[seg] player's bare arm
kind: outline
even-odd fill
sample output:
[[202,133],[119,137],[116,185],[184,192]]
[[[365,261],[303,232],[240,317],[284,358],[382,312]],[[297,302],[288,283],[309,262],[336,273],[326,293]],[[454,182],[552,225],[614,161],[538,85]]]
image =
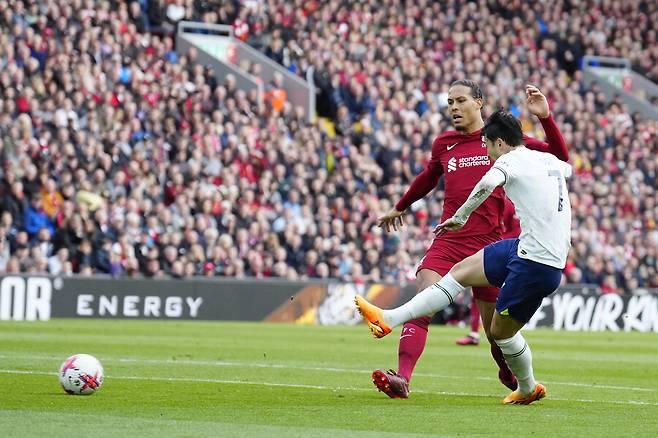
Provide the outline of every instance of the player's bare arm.
[[405,211],[399,211],[394,206],[389,212],[382,216],[378,218],[378,227],[385,229],[386,232],[390,232],[392,227],[396,232],[398,229],[398,227],[402,227],[404,224],[404,215]]
[[500,169],[493,167],[486,173],[474,188],[468,198],[461,207],[457,210],[453,216],[435,227],[434,232],[437,236],[444,234],[449,231],[457,231],[465,225],[471,213],[474,211],[489,197],[496,187],[503,185],[505,181],[505,175]]

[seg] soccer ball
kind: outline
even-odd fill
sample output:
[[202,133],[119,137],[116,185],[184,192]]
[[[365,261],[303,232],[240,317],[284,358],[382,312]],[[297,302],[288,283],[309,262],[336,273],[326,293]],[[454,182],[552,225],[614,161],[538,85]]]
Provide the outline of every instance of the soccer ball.
[[68,358],[61,366],[59,372],[59,381],[65,392],[71,395],[90,395],[99,390],[103,382],[104,376],[104,371],[100,362],[93,356],[86,354],[77,354]]

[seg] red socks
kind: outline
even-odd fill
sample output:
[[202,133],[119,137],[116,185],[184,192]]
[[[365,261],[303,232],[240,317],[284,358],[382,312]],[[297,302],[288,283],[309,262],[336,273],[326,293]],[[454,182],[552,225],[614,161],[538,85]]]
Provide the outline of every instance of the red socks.
[[496,343],[491,343],[491,354],[494,359],[503,375],[506,380],[511,380],[513,376],[512,372],[508,366],[505,360],[502,352],[500,348]]
[[404,324],[400,337],[398,355],[399,360],[397,373],[410,381],[410,379],[416,364],[423,352],[425,347],[429,324],[431,320],[431,316],[426,316],[409,321]]
[[471,318],[470,322],[471,332],[473,333],[477,333],[479,332],[480,324],[480,314],[479,309],[475,302],[473,302],[470,307],[470,318]]

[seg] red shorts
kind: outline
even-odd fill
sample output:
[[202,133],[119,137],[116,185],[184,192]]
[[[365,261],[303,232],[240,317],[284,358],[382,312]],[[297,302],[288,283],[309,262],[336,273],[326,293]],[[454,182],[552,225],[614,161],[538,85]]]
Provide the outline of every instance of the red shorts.
[[[494,242],[491,238],[474,237],[457,242],[448,240],[438,237],[434,241],[421,260],[416,273],[423,269],[428,269],[437,272],[440,276],[445,276],[452,267],[457,263],[481,250],[487,245]],[[473,287],[473,298],[488,302],[496,302],[499,292],[499,288],[491,286],[486,287]]]

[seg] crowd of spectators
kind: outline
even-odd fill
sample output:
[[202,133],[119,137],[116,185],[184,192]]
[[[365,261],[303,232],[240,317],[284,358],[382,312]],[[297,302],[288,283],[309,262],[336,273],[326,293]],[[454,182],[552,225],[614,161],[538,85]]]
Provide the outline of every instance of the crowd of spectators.
[[[518,115],[529,135],[542,137],[541,127],[524,108],[523,85],[534,82],[545,92],[567,142],[576,174],[570,183],[574,218],[573,248],[565,274],[565,282],[598,284],[605,293],[658,287],[658,123],[630,113],[621,102],[607,103],[598,87],[585,88],[578,63],[583,54],[626,56],[648,77],[658,80],[657,8],[655,2],[633,0],[529,2],[511,1],[505,9],[495,1],[304,1],[220,1],[0,0],[0,142],[1,169],[0,272],[188,277],[193,275],[242,277],[333,278],[357,282],[409,282],[432,237],[431,228],[441,216],[442,189],[413,205],[400,232],[386,236],[376,225],[376,216],[388,210],[426,163],[432,139],[451,125],[445,115],[447,87],[455,79],[472,78],[481,84],[486,97],[485,114],[502,105]],[[172,32],[180,19],[232,24],[237,36],[301,76],[312,75],[318,90],[318,120],[307,124],[305,112],[287,102],[275,108],[236,87],[235,77],[217,78],[210,69],[196,62],[197,52],[176,53]]]

